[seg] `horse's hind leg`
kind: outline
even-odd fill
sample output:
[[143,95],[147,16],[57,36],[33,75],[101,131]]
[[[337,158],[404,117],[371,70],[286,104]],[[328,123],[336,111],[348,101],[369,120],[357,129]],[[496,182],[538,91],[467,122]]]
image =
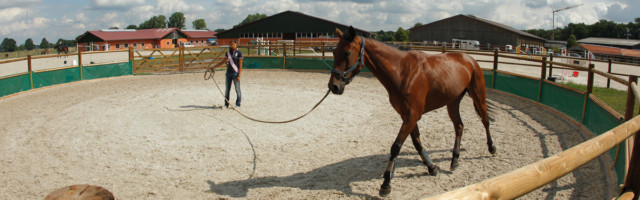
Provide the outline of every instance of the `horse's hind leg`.
[[459,164],[458,161],[460,153],[460,147],[461,137],[463,132],[464,126],[461,119],[459,111],[459,105],[462,98],[463,96],[464,98],[464,93],[453,103],[448,105],[447,108],[448,114],[454,125],[455,135],[455,141],[453,150],[453,154],[450,168],[452,172],[454,170],[458,167]]
[[413,144],[421,158],[423,162],[427,167],[430,175],[434,176],[437,175],[438,169],[438,168],[430,158],[427,153],[424,149],[421,143],[419,130],[417,125],[411,133],[411,136]]

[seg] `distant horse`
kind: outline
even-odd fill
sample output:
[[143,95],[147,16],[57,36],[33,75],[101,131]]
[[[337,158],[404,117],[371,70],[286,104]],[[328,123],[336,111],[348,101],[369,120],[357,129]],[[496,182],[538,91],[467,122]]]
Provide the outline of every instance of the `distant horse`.
[[62,54],[68,54],[68,47],[66,47],[62,45],[57,45],[53,48],[55,48],[58,54],[64,53]]
[[340,39],[336,48],[333,52],[334,60],[334,67],[331,74],[328,86],[332,93],[341,95],[346,87],[365,65],[383,85],[388,92],[390,103],[402,119],[403,123],[391,148],[391,155],[384,176],[384,180],[379,193],[383,197],[391,192],[390,182],[396,167],[395,161],[406,138],[410,135],[414,145],[423,163],[427,166],[430,175],[437,175],[438,168],[430,158],[421,143],[417,122],[424,113],[446,106],[450,118],[454,124],[455,138],[451,167],[452,171],[458,166],[458,162],[463,125],[459,111],[460,103],[467,91],[473,102],[476,112],[480,117],[486,131],[488,149],[491,154],[495,154],[496,150],[491,138],[489,128],[489,119],[486,101],[485,82],[483,73],[477,62],[467,54],[461,53],[449,53],[434,55],[428,55],[419,51],[402,51],[375,40],[356,35],[355,30],[351,26],[348,32],[344,34],[337,28],[336,34]]
[[41,53],[41,55],[45,55],[49,54],[49,50],[48,49],[44,49]]

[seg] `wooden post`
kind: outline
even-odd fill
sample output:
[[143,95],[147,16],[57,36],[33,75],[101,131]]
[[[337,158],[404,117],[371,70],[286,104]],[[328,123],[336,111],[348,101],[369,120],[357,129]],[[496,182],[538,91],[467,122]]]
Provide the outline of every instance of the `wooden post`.
[[542,57],[541,71],[541,75],[539,85],[538,98],[538,102],[541,102],[542,91],[544,82],[546,78],[546,67],[547,57],[545,56]]
[[[548,77],[549,77],[553,76],[552,72],[553,68],[553,64],[550,63],[549,66],[549,73]],[[550,54],[549,61],[553,61],[554,55],[552,54]]]
[[[632,89],[631,85],[628,85],[628,89],[626,106],[624,118],[625,118],[625,121],[627,121],[632,118],[633,118],[633,114],[635,105],[635,97],[633,93],[633,89]],[[629,76],[629,84],[637,84],[638,78],[637,76]]]
[[131,66],[131,71],[133,75],[134,72],[134,64],[133,60],[134,60],[133,48],[131,47],[129,47],[129,62]]
[[443,44],[442,49],[442,53],[445,53],[446,52],[446,48]]
[[184,58],[184,46],[181,46],[178,48],[179,52],[179,72],[183,72],[184,68],[185,59]]
[[[612,65],[612,61],[609,57],[608,62],[608,73],[611,74]],[[608,77],[607,79],[607,88],[610,88],[610,81],[611,81]]]
[[584,124],[585,120],[587,104],[590,94],[592,93],[593,87],[594,72],[593,72],[595,65],[593,64],[589,64],[587,86],[587,92],[586,90],[584,101],[582,113],[582,118],[581,123]]
[[640,135],[638,135],[640,131],[638,131],[633,138],[634,138],[632,154],[631,155],[631,159],[628,165],[629,170],[625,178],[625,184],[624,182],[623,192],[629,190],[633,191],[635,197],[632,199],[638,199],[640,190],[640,149],[639,145],[635,145],[640,143]]
[[31,89],[34,89],[33,78],[32,63],[32,59],[31,55],[29,55],[27,56],[28,60],[28,71],[30,78],[30,83]]
[[134,60],[133,57],[134,59],[133,47],[130,46],[129,49],[129,61],[133,61]]
[[324,59],[325,55],[325,42],[322,42],[322,56]]
[[80,80],[83,80],[83,76],[82,61],[82,54],[81,52],[83,51],[78,50],[78,66],[80,73]]
[[[494,60],[492,74],[491,88],[495,89],[495,80],[497,75],[498,63],[498,49],[494,50]],[[444,46],[443,49],[444,51]]]
[[294,41],[293,48],[293,56],[296,56],[296,46],[300,45],[298,43],[297,45]]
[[283,43],[283,56],[282,54],[283,58],[283,69],[286,69],[286,47],[287,49],[286,44],[287,43]]

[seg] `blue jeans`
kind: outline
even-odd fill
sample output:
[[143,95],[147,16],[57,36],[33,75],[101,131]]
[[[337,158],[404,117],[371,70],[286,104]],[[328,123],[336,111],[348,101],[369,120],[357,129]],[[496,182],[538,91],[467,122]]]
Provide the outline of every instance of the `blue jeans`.
[[240,107],[241,101],[241,96],[240,83],[238,80],[238,73],[226,73],[226,80],[225,84],[226,88],[225,93],[225,99],[226,97],[225,106],[227,107],[229,106],[229,102],[228,104],[230,94],[231,82],[233,82],[236,94],[237,94],[236,105],[238,107]]

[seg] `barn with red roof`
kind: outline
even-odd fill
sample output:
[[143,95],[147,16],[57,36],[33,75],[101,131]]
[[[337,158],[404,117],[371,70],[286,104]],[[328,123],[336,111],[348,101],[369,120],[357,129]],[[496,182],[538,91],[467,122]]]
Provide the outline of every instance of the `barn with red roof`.
[[102,51],[122,50],[130,48],[136,49],[163,48],[173,48],[185,43],[190,43],[195,46],[207,46],[209,40],[216,38],[216,32],[207,30],[183,30],[176,28],[160,28],[156,29],[144,29],[140,30],[126,29],[122,29],[87,31],[76,39],[80,51]]

